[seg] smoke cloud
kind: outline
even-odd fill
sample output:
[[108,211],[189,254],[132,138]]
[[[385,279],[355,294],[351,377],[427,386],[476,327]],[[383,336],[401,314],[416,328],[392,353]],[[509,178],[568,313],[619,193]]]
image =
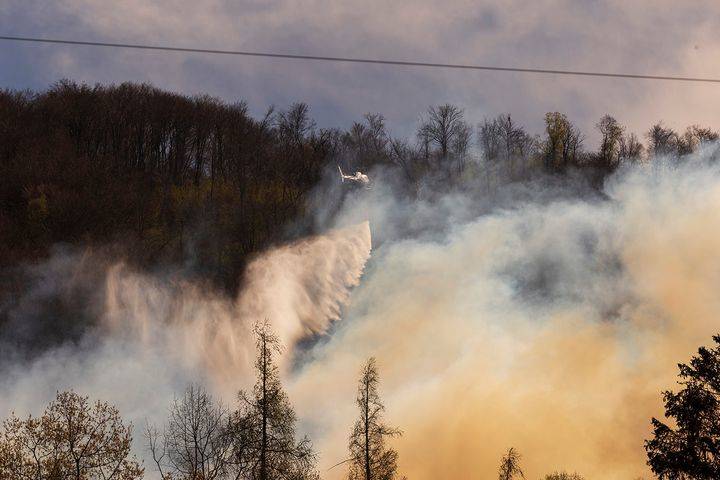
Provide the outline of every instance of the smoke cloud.
[[[368,356],[378,357],[388,421],[405,431],[393,444],[399,450],[401,472],[412,479],[493,478],[502,453],[512,445],[523,454],[523,466],[528,479],[562,468],[597,479],[649,477],[642,443],[650,431],[649,417],[662,415],[661,391],[674,385],[677,364],[718,331],[720,268],[720,169],[708,149],[681,163],[660,160],[620,170],[606,182],[602,195],[552,195],[543,184],[524,185],[514,197],[491,205],[460,193],[447,193],[427,202],[398,199],[379,179],[373,191],[350,197],[337,222],[349,226],[265,253],[249,267],[246,283],[236,299],[229,299],[198,284],[138,273],[118,264],[106,271],[101,321],[79,342],[54,349],[32,361],[8,370],[1,385],[0,413],[38,411],[57,389],[69,388],[112,402],[136,425],[136,451],[143,452],[138,428],[146,419],[161,420],[172,397],[190,381],[202,380],[230,403],[236,390],[252,384],[252,321],[269,318],[287,347],[283,376],[304,430],[314,439],[324,479],[343,478],[343,467],[327,468],[346,458],[346,439],[355,416],[354,398],[358,371]],[[371,228],[375,246],[369,262]]]
[[[624,169],[607,182],[604,198],[521,201],[454,225],[435,238],[407,238],[378,248],[346,315],[332,339],[314,352],[315,358],[293,382],[293,396],[305,418],[315,419],[324,464],[329,466],[345,458],[344,441],[354,415],[354,376],[365,357],[375,354],[380,364],[389,420],[406,431],[397,443],[401,468],[409,478],[493,478],[503,451],[513,445],[523,453],[526,477],[535,478],[556,470],[578,471],[590,478],[649,478],[642,441],[650,434],[650,416],[662,416],[661,391],[675,385],[676,365],[717,332],[720,307],[716,293],[720,275],[720,217],[720,170],[707,151],[681,165],[658,159],[651,165]],[[457,200],[458,217],[467,216],[472,207]],[[339,467],[326,473],[327,478],[341,478],[344,472]],[[404,213],[423,218],[426,205]]]

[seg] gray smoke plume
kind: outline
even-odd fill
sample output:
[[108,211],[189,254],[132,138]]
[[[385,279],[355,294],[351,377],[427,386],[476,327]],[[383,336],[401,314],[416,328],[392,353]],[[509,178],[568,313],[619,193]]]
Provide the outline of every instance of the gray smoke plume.
[[[424,201],[398,195],[377,175],[372,191],[350,194],[340,212],[324,215],[345,227],[265,253],[248,269],[248,281],[234,300],[201,285],[134,272],[119,264],[104,270],[99,321],[79,339],[3,371],[0,413],[38,411],[57,389],[70,388],[116,404],[136,424],[136,438],[145,419],[161,420],[173,395],[191,381],[201,381],[231,404],[235,390],[251,384],[252,341],[248,332],[253,320],[269,317],[288,348],[283,375],[304,431],[313,437],[323,470],[346,458],[346,438],[356,413],[354,403],[357,370],[369,355],[378,358],[388,419],[406,432],[396,442],[402,472],[414,479],[493,477],[502,452],[512,445],[524,454],[524,470],[530,479],[559,469],[576,470],[592,478],[632,478],[647,474],[642,443],[649,433],[649,418],[662,414],[660,391],[673,386],[677,364],[718,331],[720,270],[720,168],[709,149],[679,163],[655,158],[650,164],[626,166],[609,178],[600,194],[568,193],[562,184],[550,188],[545,180],[510,186],[491,202],[467,191],[439,192]],[[324,478],[339,479],[346,473],[339,467],[323,473]],[[373,256],[367,263],[373,230]],[[142,441],[136,441],[136,451],[143,453]]]

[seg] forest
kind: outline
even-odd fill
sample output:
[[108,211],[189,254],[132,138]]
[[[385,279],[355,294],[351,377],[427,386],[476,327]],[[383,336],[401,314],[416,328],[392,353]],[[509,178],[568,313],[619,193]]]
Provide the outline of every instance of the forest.
[[[420,113],[415,134],[409,138],[394,136],[381,113],[368,113],[347,129],[317,127],[308,105],[299,102],[281,110],[271,106],[261,118],[252,118],[245,103],[230,103],[208,96],[189,96],[163,91],[147,84],[89,85],[62,80],[43,92],[0,91],[0,348],[15,300],[28,284],[26,267],[49,257],[58,246],[75,247],[123,261],[140,270],[179,269],[183,275],[232,294],[240,288],[246,266],[263,250],[315,232],[319,227],[313,220],[313,194],[337,168],[382,175],[398,194],[411,199],[431,198],[439,191],[459,190],[471,197],[493,197],[509,185],[536,181],[587,185],[583,191],[601,195],[604,179],[625,165],[652,162],[664,157],[676,163],[700,149],[711,149],[713,159],[720,157],[719,132],[696,124],[679,133],[659,122],[638,137],[609,114],[597,120],[598,149],[591,148],[584,134],[561,112],[547,112],[542,134],[530,133],[507,112],[472,125],[462,106],[435,105]],[[277,359],[283,348],[269,324],[257,324],[256,329],[255,387],[238,393],[234,405],[223,405],[201,385],[189,385],[170,406],[165,424],[130,427],[113,404],[64,390],[37,416],[6,418],[0,433],[0,480],[74,479],[133,480],[156,474],[165,480],[297,480],[322,478],[311,439],[297,435],[295,410],[282,384]],[[714,337],[715,347],[702,347],[689,363],[679,365],[679,390],[661,393],[669,423],[651,418],[652,435],[644,444],[650,469],[659,479],[720,479],[720,383],[720,337]],[[380,396],[380,365],[370,357],[359,373],[356,401],[358,419],[348,430],[347,457],[331,468],[346,468],[350,480],[390,480],[403,478],[392,439],[404,433],[384,420],[385,408]],[[498,480],[525,478],[522,453],[510,445],[498,463]],[[51,304],[53,313],[65,312],[68,319],[41,333],[64,341],[70,324],[81,322],[80,306]],[[23,349],[44,349],[49,341],[34,333],[12,339]],[[547,472],[543,480],[584,480],[581,472]],[[141,464],[131,451],[133,447],[146,451],[154,463]]]
[[587,149],[584,136],[562,112],[547,112],[543,135],[531,135],[507,113],[470,126],[462,107],[451,105],[430,106],[421,116],[414,139],[393,137],[381,113],[370,113],[346,130],[316,127],[307,104],[296,103],[282,111],[271,106],[260,120],[251,117],[244,102],[230,104],[208,96],[191,97],[163,91],[146,84],[86,85],[63,80],[43,92],[1,91],[0,98],[0,264],[4,271],[18,263],[43,257],[54,244],[112,247],[114,253],[141,267],[181,264],[192,251],[192,273],[230,291],[236,290],[248,259],[257,251],[313,230],[307,199],[328,169],[370,172],[380,168],[408,196],[423,196],[433,192],[427,185],[441,185],[441,189],[464,188],[476,194],[492,194],[499,186],[544,175],[561,176],[578,172],[594,186],[625,162],[641,162],[655,154],[682,156],[719,137],[715,130],[695,125],[679,133],[659,123],[650,127],[643,139],[626,131],[619,121],[607,114],[596,123],[601,139],[598,151]]

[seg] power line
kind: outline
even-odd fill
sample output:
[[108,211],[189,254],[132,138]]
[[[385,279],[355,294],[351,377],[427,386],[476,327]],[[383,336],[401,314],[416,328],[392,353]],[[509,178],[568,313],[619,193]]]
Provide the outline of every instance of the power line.
[[327,469],[327,471],[331,470],[336,467],[349,462],[355,459],[356,458],[350,458],[339,462]]
[[567,70],[510,67],[464,64],[456,64],[376,59],[347,57],[289,54],[265,52],[225,50],[150,45],[99,42],[12,36],[0,36],[0,40],[11,41],[55,44],[89,46],[176,52],[213,54],[286,59],[384,65],[395,66],[437,68],[492,71],[577,76],[615,78],[706,83],[720,83],[720,78],[710,78],[654,75]]

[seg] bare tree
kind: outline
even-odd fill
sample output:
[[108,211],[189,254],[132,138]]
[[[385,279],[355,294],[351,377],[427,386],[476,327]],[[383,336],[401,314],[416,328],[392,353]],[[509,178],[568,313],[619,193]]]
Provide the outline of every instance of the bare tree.
[[715,132],[708,128],[701,127],[698,125],[692,125],[686,129],[683,135],[677,135],[677,151],[679,155],[685,155],[693,153],[701,146],[710,142],[716,141],[718,138],[718,133]]
[[428,116],[426,123],[428,129],[427,133],[431,141],[438,145],[442,158],[447,158],[453,140],[458,135],[463,124],[463,110],[456,106],[447,104],[435,107],[431,107],[428,111]]
[[501,464],[499,468],[498,477],[499,480],[512,480],[519,477],[525,479],[524,474],[520,466],[520,462],[522,457],[518,451],[511,446],[501,460]]
[[421,123],[416,134],[418,144],[418,148],[420,151],[423,159],[428,166],[430,162],[432,140],[430,132],[430,125],[426,123],[422,122]]
[[292,145],[297,147],[302,144],[304,139],[311,134],[315,127],[314,121],[310,118],[308,105],[304,103],[294,103],[287,111],[278,113],[276,119],[276,127],[281,138]]
[[13,415],[3,423],[3,431],[0,437],[0,479],[25,480],[65,479],[72,480],[133,480],[142,478],[144,470],[130,454],[132,437],[131,427],[124,425],[117,409],[106,403],[98,402],[91,406],[87,398],[70,391],[57,394],[56,398],[46,409],[42,416],[37,418],[30,416],[25,420],[21,420]]
[[174,400],[162,436],[155,428],[148,425],[146,435],[153,460],[163,479],[218,480],[227,478],[233,456],[233,443],[229,428],[229,413],[226,407],[212,398],[202,386],[190,384],[182,397]]
[[647,134],[648,140],[649,141],[648,148],[652,155],[666,155],[673,154],[677,151],[678,139],[677,133],[671,129],[663,126],[662,122],[659,122],[651,127]]
[[477,143],[483,157],[486,182],[486,186],[488,190],[491,188],[491,178],[498,174],[499,164],[502,160],[501,151],[502,147],[501,128],[497,119],[490,120],[486,118],[482,123],[477,125]]
[[408,142],[402,139],[394,138],[390,140],[389,147],[390,150],[389,155],[390,162],[400,168],[406,178],[411,184],[415,185],[419,176],[423,173],[420,164],[420,155],[415,149],[410,146]]
[[495,161],[500,157],[502,145],[501,132],[501,127],[497,119],[490,120],[486,118],[477,128],[478,132],[477,138],[479,147],[488,161]]
[[296,416],[282,387],[279,377],[279,371],[273,356],[282,352],[278,337],[272,333],[268,324],[256,324],[255,331],[258,354],[255,366],[258,378],[251,394],[239,392],[240,409],[233,414],[234,437],[238,445],[236,449],[236,467],[239,474],[238,478],[249,480],[301,480],[318,478],[314,469],[315,457],[310,440],[305,436],[298,443],[295,439],[295,430]]
[[[447,104],[435,107],[430,107],[427,114],[427,118],[422,121],[417,134],[425,154],[425,158],[429,161],[434,158],[436,168],[443,169],[445,174],[449,176],[452,172],[454,164],[463,162],[468,149],[471,135],[471,129],[464,120],[464,114],[462,109],[454,105]],[[433,145],[438,149],[434,153],[430,149]]]
[[641,160],[644,151],[644,147],[640,142],[635,134],[631,132],[631,134],[622,136],[619,145],[619,158],[620,162],[637,162]]
[[522,175],[529,165],[531,157],[535,154],[535,140],[520,126],[515,123],[510,114],[503,114],[491,120],[485,119],[483,123],[478,125],[478,145],[483,153],[489,168],[492,164],[504,172],[503,176],[509,180],[513,180]]
[[365,123],[355,122],[349,131],[343,135],[343,142],[349,162],[345,166],[349,169],[359,169],[367,171],[374,165],[388,162],[388,148],[389,138],[385,126],[385,120],[383,116],[379,114],[371,114],[369,113],[364,116]]
[[384,409],[378,392],[379,378],[375,358],[370,358],[363,368],[358,386],[356,402],[360,410],[360,417],[356,422],[349,438],[350,465],[349,480],[391,480],[396,478],[397,464],[397,451],[384,445],[386,437],[393,437],[401,435],[401,430],[386,426],[382,418]]
[[456,169],[458,175],[461,175],[465,168],[467,162],[472,136],[472,130],[469,124],[463,122],[459,127],[456,135],[453,140],[451,145]]
[[693,132],[693,134],[698,140],[700,144],[703,144],[716,141],[720,138],[720,134],[712,129],[706,127],[702,127],[698,125],[694,125],[688,128]]
[[513,122],[511,115],[508,114],[507,116],[503,115],[499,116],[496,120],[500,128],[499,129],[502,140],[502,144],[504,148],[505,160],[508,170],[507,175],[509,179],[512,179],[514,175],[515,145],[516,137],[518,133]]

